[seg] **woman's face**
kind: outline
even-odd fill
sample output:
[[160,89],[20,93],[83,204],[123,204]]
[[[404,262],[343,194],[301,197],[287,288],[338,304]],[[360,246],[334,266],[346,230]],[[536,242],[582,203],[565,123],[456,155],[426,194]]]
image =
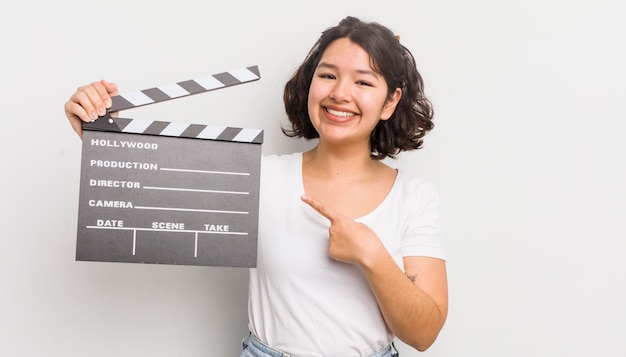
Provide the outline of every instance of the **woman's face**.
[[389,119],[393,113],[401,95],[401,90],[397,88],[391,99],[387,101],[387,85],[383,76],[372,68],[369,54],[362,47],[346,38],[340,38],[331,43],[324,52],[314,73],[309,92],[308,103],[309,114],[312,124],[320,135],[320,141],[325,140],[335,143],[367,143],[368,147],[371,133],[379,121]]

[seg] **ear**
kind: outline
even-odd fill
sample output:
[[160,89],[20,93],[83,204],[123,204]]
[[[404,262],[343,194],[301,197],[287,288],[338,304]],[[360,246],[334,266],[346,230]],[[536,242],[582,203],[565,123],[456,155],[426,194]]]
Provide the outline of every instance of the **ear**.
[[381,113],[381,120],[387,120],[391,117],[395,110],[400,100],[402,95],[402,91],[400,88],[396,88],[394,92],[391,97],[386,102]]

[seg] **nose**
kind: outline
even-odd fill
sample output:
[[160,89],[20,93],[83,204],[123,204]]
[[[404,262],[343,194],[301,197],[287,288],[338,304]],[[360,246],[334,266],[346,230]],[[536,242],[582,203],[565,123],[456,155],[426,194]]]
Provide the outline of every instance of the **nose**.
[[337,80],[331,91],[329,95],[331,99],[337,102],[350,102],[352,99],[352,95],[350,89],[349,83],[346,83],[346,81]]

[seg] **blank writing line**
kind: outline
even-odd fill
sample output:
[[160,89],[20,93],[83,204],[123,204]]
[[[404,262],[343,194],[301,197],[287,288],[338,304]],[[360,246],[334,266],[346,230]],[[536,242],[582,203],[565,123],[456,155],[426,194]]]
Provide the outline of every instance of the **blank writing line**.
[[181,191],[188,192],[193,192],[214,193],[235,194],[246,195],[250,192],[230,191],[214,190],[192,189],[184,188],[162,187],[145,186],[142,188],[146,189],[157,190]]
[[229,175],[233,175],[248,176],[251,174],[249,173],[229,172],[217,171],[197,170],[185,169],[165,168],[160,168],[160,170],[167,171],[185,172],[202,173],[216,174]]
[[249,212],[239,211],[214,210],[197,209],[183,208],[156,207],[142,206],[136,206],[133,208],[137,209],[156,210],[176,211],[195,212],[215,213],[236,214],[249,214]]

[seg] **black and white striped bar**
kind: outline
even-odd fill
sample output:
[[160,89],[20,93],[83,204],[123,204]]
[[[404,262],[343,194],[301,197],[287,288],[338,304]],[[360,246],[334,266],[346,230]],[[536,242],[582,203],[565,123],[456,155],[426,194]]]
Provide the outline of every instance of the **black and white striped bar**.
[[260,74],[258,66],[251,66],[167,85],[163,85],[156,87],[128,93],[112,97],[112,106],[106,115],[90,123],[83,123],[83,129],[88,130],[128,133],[215,140],[262,144],[263,140],[263,131],[259,129],[254,129],[230,127],[222,127],[203,125],[111,117],[109,113],[162,102],[174,99],[250,82],[260,79]]
[[112,97],[112,107],[108,110],[111,112],[134,108],[182,97],[224,88],[258,80],[260,79],[260,74],[258,66],[251,66],[189,80],[128,93]]
[[259,129],[244,128],[217,126],[160,121],[120,118],[103,117],[91,123],[84,123],[83,129],[89,130],[152,135],[200,139],[237,142],[259,144],[263,144],[263,130]]

